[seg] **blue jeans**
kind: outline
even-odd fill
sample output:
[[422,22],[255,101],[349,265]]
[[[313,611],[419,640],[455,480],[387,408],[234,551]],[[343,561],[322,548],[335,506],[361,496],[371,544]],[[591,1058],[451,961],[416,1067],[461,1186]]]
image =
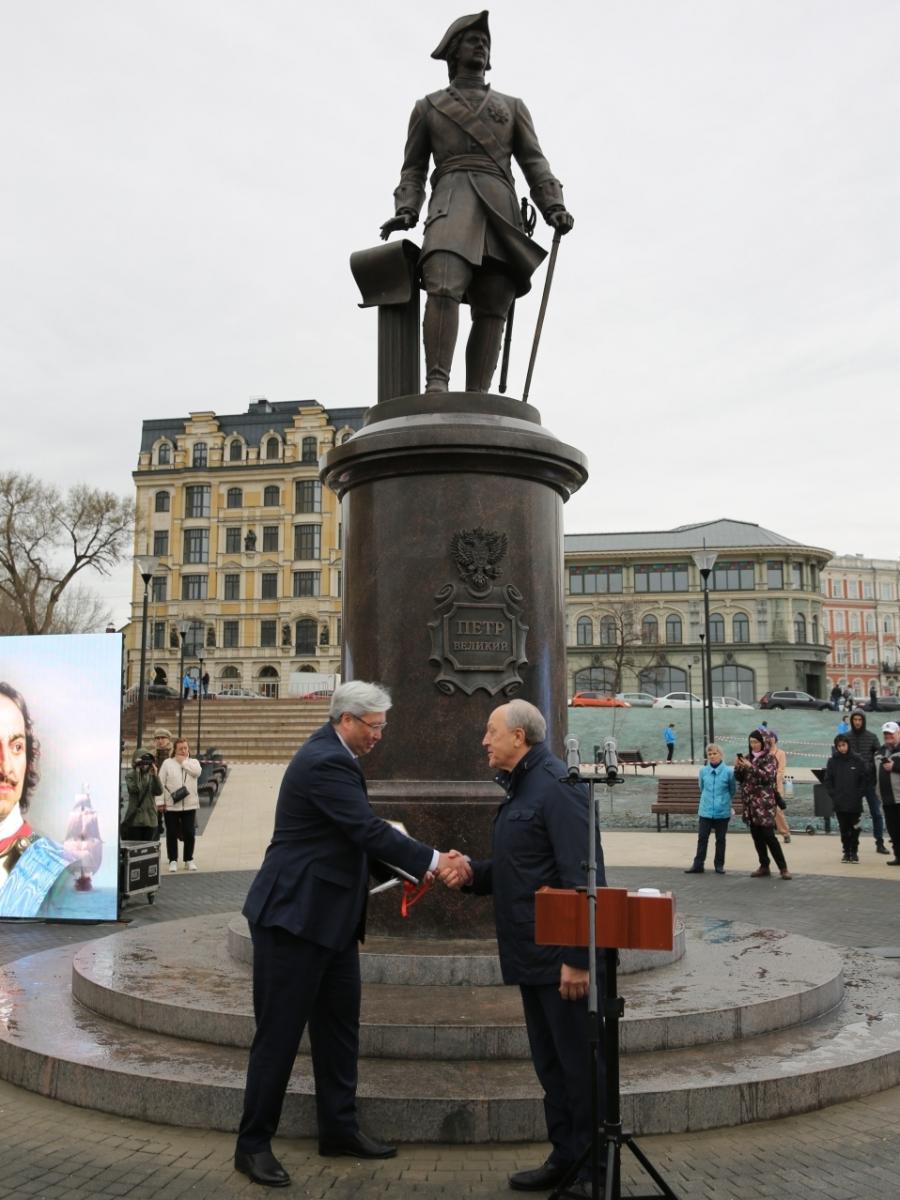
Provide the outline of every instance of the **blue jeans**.
[[710,818],[699,816],[698,821],[698,842],[693,866],[699,868],[704,867],[710,833],[714,831],[715,837],[714,865],[717,870],[724,869],[725,857],[726,834],[730,818]]
[[866,787],[865,798],[871,815],[873,836],[876,842],[882,841],[884,834],[884,822],[880,797],[877,793],[874,782],[869,782]]

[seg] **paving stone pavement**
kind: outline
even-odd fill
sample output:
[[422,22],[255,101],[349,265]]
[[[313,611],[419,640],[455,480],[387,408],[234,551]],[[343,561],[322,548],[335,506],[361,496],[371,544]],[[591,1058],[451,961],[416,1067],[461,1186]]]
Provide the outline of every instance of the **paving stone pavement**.
[[[143,1200],[208,1199],[264,1194],[232,1169],[233,1136],[137,1121],[70,1106],[0,1083],[0,1200],[95,1200],[112,1196]],[[749,1200],[788,1196],[793,1200],[897,1200],[900,1196],[900,1087],[887,1092],[797,1117],[728,1129],[642,1139],[640,1144],[682,1200]],[[674,868],[652,871],[655,885],[676,889],[681,912],[758,922],[845,945],[892,947],[900,945],[896,881],[807,876],[790,884],[750,880],[743,874],[686,877]],[[546,1154],[546,1145],[403,1146],[397,1159],[372,1164],[319,1158],[313,1141],[280,1141],[276,1147],[295,1182],[283,1195],[332,1200],[379,1200],[383,1197],[496,1197],[510,1195],[505,1180],[511,1171],[538,1164]],[[253,872],[223,871],[163,878],[157,904],[132,903],[123,914],[136,925],[151,925],[191,915],[237,910]],[[45,949],[107,935],[111,927],[0,923],[0,962]],[[654,1190],[626,1153],[623,1194],[646,1195]],[[647,882],[647,868],[617,868],[609,871],[609,883],[631,886]]]

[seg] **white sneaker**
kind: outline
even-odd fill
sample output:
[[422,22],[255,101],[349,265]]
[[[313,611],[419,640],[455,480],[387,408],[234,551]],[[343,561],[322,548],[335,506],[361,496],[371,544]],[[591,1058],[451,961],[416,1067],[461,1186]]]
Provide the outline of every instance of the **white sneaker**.
[[198,869],[196,863],[192,860],[190,860],[185,863],[186,870],[191,871],[197,871]]
[[177,872],[178,868],[178,864],[176,860],[174,860],[169,862],[169,872],[173,873]]

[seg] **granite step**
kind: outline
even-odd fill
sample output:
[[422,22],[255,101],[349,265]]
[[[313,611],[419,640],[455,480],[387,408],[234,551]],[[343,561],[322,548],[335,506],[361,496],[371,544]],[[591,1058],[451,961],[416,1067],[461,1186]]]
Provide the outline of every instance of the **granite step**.
[[[627,1003],[620,1039],[624,1054],[740,1039],[814,1019],[839,1004],[843,993],[842,960],[835,951],[799,936],[727,921],[688,921],[685,933],[688,952],[682,960],[654,971],[622,978],[620,990]],[[84,945],[73,959],[72,994],[96,1014],[142,1029],[214,1044],[249,1047],[254,1032],[249,966],[232,960],[226,934],[233,924],[229,916],[217,914],[168,923],[164,927],[125,931]],[[529,1051],[518,988],[500,986],[369,984],[363,990],[360,1036],[361,1052],[365,1057],[428,1060],[528,1059]]]
[[[622,1061],[623,1120],[638,1134],[695,1130],[785,1116],[868,1094],[900,1083],[900,1012],[897,963],[850,950],[843,955],[847,990],[839,1008],[803,1025],[735,1042],[632,1055]],[[73,958],[85,945],[51,950],[25,958],[0,970],[0,1076],[15,1085],[68,1102],[126,1116],[191,1127],[235,1130],[239,1117],[247,1054],[241,1048],[175,1038],[124,1025],[86,1009],[69,992]],[[424,1070],[421,1061],[364,1058],[360,1061],[359,1120],[373,1136],[400,1141],[466,1142],[544,1140],[543,1106],[531,1065],[525,1060],[435,1060]],[[316,1132],[310,1059],[300,1055],[291,1079],[280,1132],[285,1137],[314,1137]]]

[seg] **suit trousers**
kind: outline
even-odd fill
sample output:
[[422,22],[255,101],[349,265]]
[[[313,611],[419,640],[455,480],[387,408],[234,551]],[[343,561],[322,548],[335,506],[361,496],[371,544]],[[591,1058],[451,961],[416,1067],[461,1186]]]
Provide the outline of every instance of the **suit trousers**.
[[[520,985],[527,1031],[534,1068],[544,1092],[544,1107],[548,1136],[552,1146],[551,1161],[564,1165],[571,1165],[588,1149],[592,1133],[589,1016],[586,1000],[568,1001],[560,996],[558,983],[544,985]],[[599,1086],[600,1108],[599,1118],[602,1123],[605,1106],[603,1065],[601,1060]],[[590,1160],[578,1174],[584,1179],[590,1176]],[[602,996],[602,958],[597,984]]]
[[304,1029],[308,1025],[315,1086],[319,1137],[336,1141],[358,1132],[356,1101],[361,987],[358,948],[355,938],[344,949],[334,950],[319,946],[276,926],[249,923],[254,950],[253,975],[253,1001],[257,1028],[250,1052],[243,1112],[237,1140],[238,1149],[249,1154],[268,1150],[279,1123],[286,1091]]

